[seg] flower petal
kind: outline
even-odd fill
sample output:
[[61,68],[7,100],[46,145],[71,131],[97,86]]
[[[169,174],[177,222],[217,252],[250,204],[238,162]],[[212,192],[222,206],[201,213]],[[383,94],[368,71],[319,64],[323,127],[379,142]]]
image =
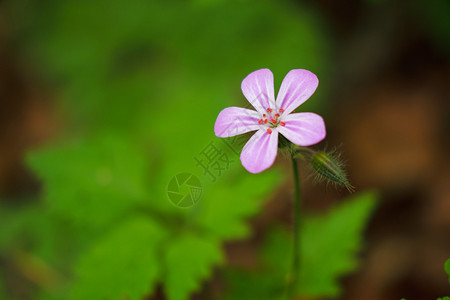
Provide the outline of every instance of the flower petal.
[[261,129],[254,134],[249,140],[244,147],[241,153],[240,157],[242,164],[249,172],[254,173],[259,173],[271,167],[275,160],[277,154],[278,142],[278,132],[274,128],[270,134],[265,130]]
[[325,123],[322,117],[314,113],[296,113],[283,117],[283,121],[285,124],[285,126],[278,126],[277,129],[280,133],[293,143],[302,146],[309,146],[317,143],[324,139],[326,135]]
[[219,114],[216,120],[214,128],[215,135],[219,137],[229,137],[241,134],[247,132],[260,129],[260,125],[258,123],[259,115],[256,111],[238,107],[229,107],[222,110]]
[[242,91],[247,100],[251,103],[256,110],[262,114],[266,112],[267,108],[275,108],[274,85],[274,81],[272,72],[268,69],[261,69],[251,73],[242,81],[241,88]]
[[289,72],[284,78],[277,97],[276,104],[278,109],[284,109],[284,113],[287,114],[291,112],[307,100],[315,91],[318,85],[318,79],[316,75],[311,72],[307,70],[301,69],[294,69]]

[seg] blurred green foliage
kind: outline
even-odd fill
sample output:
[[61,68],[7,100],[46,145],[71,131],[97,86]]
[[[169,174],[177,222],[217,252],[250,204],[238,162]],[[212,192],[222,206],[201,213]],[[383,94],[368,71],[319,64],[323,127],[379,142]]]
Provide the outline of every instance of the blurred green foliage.
[[414,7],[417,14],[423,16],[421,23],[429,33],[429,35],[436,47],[442,54],[448,57],[450,52],[450,19],[447,17],[450,13],[450,1],[430,0],[428,1],[417,1],[413,2]]
[[133,145],[120,137],[103,136],[93,141],[85,139],[68,145],[59,146],[43,151],[32,153],[29,158],[29,164],[32,168],[45,182],[45,197],[50,209],[73,220],[78,223],[94,227],[110,224],[117,217],[132,207],[143,203],[148,202],[149,188],[147,181],[151,166],[143,153],[137,149],[133,149]]
[[220,246],[214,239],[204,239],[191,235],[187,235],[175,240],[171,241],[166,250],[165,258],[167,266],[166,276],[164,280],[165,284],[165,292],[169,299],[180,300],[185,299],[190,292],[194,290],[198,290],[200,281],[211,276],[211,270],[210,266],[223,261],[221,253]]
[[450,259],[447,259],[446,263],[445,264],[445,272],[447,273],[449,282],[450,284]]
[[[18,205],[0,204],[0,256],[9,261],[9,269],[23,274],[31,284],[25,295],[12,292],[8,299],[139,299],[152,294],[160,284],[169,300],[184,300],[200,289],[203,281],[211,276],[214,267],[224,263],[223,242],[250,235],[247,219],[259,212],[262,205],[276,190],[286,176],[275,168],[258,175],[249,175],[241,166],[237,155],[215,183],[192,159],[210,142],[221,143],[213,134],[213,125],[219,110],[231,105],[246,105],[239,88],[241,80],[251,71],[264,67],[273,69],[277,87],[286,73],[292,68],[307,68],[326,80],[325,66],[329,63],[330,42],[321,16],[305,4],[280,1],[105,1],[14,0],[5,3],[11,16],[15,42],[48,85],[56,89],[64,122],[61,136],[44,148],[31,150],[27,158],[28,166],[43,183],[42,199]],[[304,229],[305,240],[310,240],[303,259],[308,285],[299,289],[309,295],[333,295],[339,292],[334,278],[355,268],[353,256],[360,244],[358,235],[372,206],[371,196],[365,195],[322,218],[306,221]],[[192,209],[179,209],[167,200],[167,184],[172,177],[182,171],[198,175],[203,185],[202,198]],[[325,84],[302,109],[320,112],[324,107],[327,89]],[[278,231],[266,248],[276,247],[283,258],[289,246],[288,234]],[[283,261],[274,275],[283,282]],[[338,246],[329,244],[338,240],[346,242]],[[266,288],[271,288],[275,282],[270,278]]]
[[74,299],[142,299],[144,295],[152,292],[154,285],[161,276],[162,270],[159,261],[159,250],[158,245],[167,237],[167,233],[163,227],[147,218],[139,218],[135,217],[98,240],[81,258],[75,267],[75,283],[69,298]]
[[[275,172],[248,177],[243,171],[230,171],[229,178],[204,187],[204,197],[196,207],[186,210],[175,207],[162,195],[155,199],[153,191],[161,187],[158,180],[152,181],[147,173],[152,170],[151,165],[131,147],[132,143],[119,139],[101,136],[100,141],[83,140],[83,145],[76,143],[36,151],[29,157],[30,164],[44,184],[44,204],[43,211],[48,213],[55,228],[62,228],[59,222],[67,222],[70,226],[61,231],[63,243],[69,243],[75,263],[67,268],[67,276],[74,279],[66,292],[70,299],[120,299],[124,296],[134,299],[140,299],[151,291],[152,283],[164,282],[170,299],[185,299],[194,290],[198,289],[200,280],[208,276],[211,267],[221,262],[223,256],[220,244],[222,240],[246,236],[249,232],[244,222],[245,218],[256,213],[263,200],[280,181],[281,175]],[[51,232],[45,232],[40,238],[53,240],[56,236]],[[257,189],[247,189],[258,184],[263,185]],[[240,177],[244,178],[238,182],[234,181]],[[23,230],[30,229],[25,225]]]

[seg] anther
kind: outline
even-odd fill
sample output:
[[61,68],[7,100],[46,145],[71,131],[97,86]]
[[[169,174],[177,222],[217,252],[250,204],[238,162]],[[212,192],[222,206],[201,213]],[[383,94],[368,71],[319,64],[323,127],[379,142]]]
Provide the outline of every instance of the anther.
[[261,119],[257,122],[260,124],[264,123],[263,122],[263,120]]
[[265,118],[264,123],[267,124],[268,122],[267,118],[266,120]]
[[270,107],[269,109],[268,107],[267,112],[271,113],[273,111]]
[[279,112],[283,113],[281,112],[284,112],[284,109],[281,109],[280,107]]
[[280,122],[279,125],[284,126],[285,126],[285,122]]
[[267,130],[267,133],[271,134],[272,132],[272,131],[269,127]]
[[280,117],[280,114],[276,113],[275,116],[276,118]]

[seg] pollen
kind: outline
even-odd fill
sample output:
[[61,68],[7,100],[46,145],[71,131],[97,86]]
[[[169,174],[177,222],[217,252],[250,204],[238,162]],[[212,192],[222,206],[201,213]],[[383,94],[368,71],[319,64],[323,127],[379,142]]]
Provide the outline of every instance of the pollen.
[[269,127],[267,130],[268,135],[269,134],[273,133],[272,132],[272,131]]

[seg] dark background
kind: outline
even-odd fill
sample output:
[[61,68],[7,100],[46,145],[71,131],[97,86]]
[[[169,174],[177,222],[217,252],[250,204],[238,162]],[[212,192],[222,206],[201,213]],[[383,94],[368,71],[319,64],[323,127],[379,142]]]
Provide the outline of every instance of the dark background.
[[[317,1],[189,1],[185,3],[145,4],[138,1],[109,2],[19,1],[0,1],[0,200],[8,204],[31,201],[42,193],[41,182],[26,166],[23,157],[28,150],[63,137],[78,136],[81,131],[122,130],[135,116],[130,113],[143,107],[149,112],[142,119],[152,119],[151,109],[167,106],[173,115],[167,123],[157,115],[152,127],[169,126],[155,137],[150,126],[145,127],[154,145],[166,143],[170,147],[182,148],[169,138],[181,126],[203,126],[209,132],[220,109],[230,105],[245,106],[245,101],[240,94],[240,79],[255,69],[268,67],[274,71],[276,90],[287,72],[294,68],[306,68],[317,74],[320,80],[319,89],[304,109],[322,114],[326,121],[328,135],[323,147],[337,148],[346,162],[350,180],[357,190],[377,189],[381,196],[381,202],[366,232],[366,245],[360,270],[342,279],[344,292],[340,299],[433,299],[450,293],[442,263],[450,256],[450,125],[449,121],[450,1],[389,1],[385,0]],[[269,200],[261,213],[252,220],[255,236],[244,241],[227,243],[226,248],[229,265],[251,266],[258,263],[253,259],[259,240],[269,225],[278,220],[290,221],[290,183],[289,179],[278,189],[278,198]],[[302,169],[305,211],[323,211],[348,193],[344,190],[336,191],[330,186],[307,183],[308,171]],[[206,108],[195,103],[197,93],[215,104]],[[288,162],[278,158],[276,165],[289,171]],[[204,114],[210,116],[199,125],[193,119]],[[109,89],[122,83],[124,87],[117,92]]]

